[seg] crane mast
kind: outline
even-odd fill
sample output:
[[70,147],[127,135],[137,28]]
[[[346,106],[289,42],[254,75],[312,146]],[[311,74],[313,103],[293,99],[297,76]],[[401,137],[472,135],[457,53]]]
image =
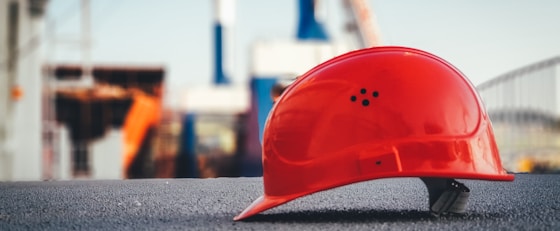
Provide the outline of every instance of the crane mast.
[[343,0],[347,17],[347,21],[346,26],[347,31],[355,35],[359,48],[363,48],[376,46],[380,46],[381,44],[380,34],[379,31],[375,16],[368,5],[365,0]]

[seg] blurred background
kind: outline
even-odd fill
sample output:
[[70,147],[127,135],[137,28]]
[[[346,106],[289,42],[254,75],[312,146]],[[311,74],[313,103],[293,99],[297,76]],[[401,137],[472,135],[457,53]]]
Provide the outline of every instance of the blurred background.
[[239,0],[165,0],[0,0],[0,180],[120,179],[189,177],[262,176],[260,140],[265,119],[274,99],[288,83],[314,66],[335,56],[352,50],[379,45],[409,46],[433,53],[449,61],[462,71],[478,89],[490,114],[504,165],[511,172],[560,173],[560,25],[560,2],[553,0],[461,0],[457,1],[371,0],[301,0],[279,1]]

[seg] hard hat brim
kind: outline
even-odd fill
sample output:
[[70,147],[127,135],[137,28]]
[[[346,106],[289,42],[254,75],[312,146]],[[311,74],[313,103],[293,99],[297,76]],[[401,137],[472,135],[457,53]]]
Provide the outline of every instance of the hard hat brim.
[[495,175],[491,174],[459,174],[461,173],[437,174],[420,173],[412,174],[397,174],[375,177],[371,177],[356,179],[354,180],[332,185],[301,193],[284,196],[269,196],[265,194],[256,199],[238,215],[233,218],[234,221],[240,221],[270,209],[281,205],[296,199],[321,191],[324,191],[329,189],[365,181],[384,178],[399,177],[424,177],[447,178],[479,180],[500,181],[513,181],[515,177],[515,174],[509,174],[504,170],[502,174]]
[[244,210],[238,215],[234,217],[233,221],[239,221],[257,214],[269,209],[273,208],[293,200],[302,196],[298,194],[299,195],[285,196],[277,197],[264,195],[260,197],[253,201],[253,203]]

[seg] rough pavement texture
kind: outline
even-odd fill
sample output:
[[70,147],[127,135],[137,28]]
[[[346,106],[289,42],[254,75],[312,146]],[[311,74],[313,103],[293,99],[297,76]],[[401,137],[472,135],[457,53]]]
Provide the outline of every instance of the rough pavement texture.
[[560,230],[560,175],[517,175],[515,182],[498,182],[462,180],[472,191],[466,215],[445,217],[434,217],[429,214],[427,189],[418,178],[398,178],[375,180],[346,186],[318,193],[295,200],[241,222],[233,222],[232,218],[240,212],[262,193],[262,178],[173,179],[94,181],[16,182],[0,182],[0,230],[174,230],[395,230]]

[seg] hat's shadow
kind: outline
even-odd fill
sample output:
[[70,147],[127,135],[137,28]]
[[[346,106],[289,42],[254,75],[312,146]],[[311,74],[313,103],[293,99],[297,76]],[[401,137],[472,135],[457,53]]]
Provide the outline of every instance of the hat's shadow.
[[448,215],[436,217],[427,211],[413,210],[367,210],[352,209],[348,210],[330,210],[308,211],[300,211],[277,213],[258,214],[244,220],[247,222],[259,222],[312,223],[342,223],[346,222],[359,223],[396,222],[409,222],[426,221],[449,220],[467,220],[494,219],[499,218],[499,214],[488,214],[472,213]]

